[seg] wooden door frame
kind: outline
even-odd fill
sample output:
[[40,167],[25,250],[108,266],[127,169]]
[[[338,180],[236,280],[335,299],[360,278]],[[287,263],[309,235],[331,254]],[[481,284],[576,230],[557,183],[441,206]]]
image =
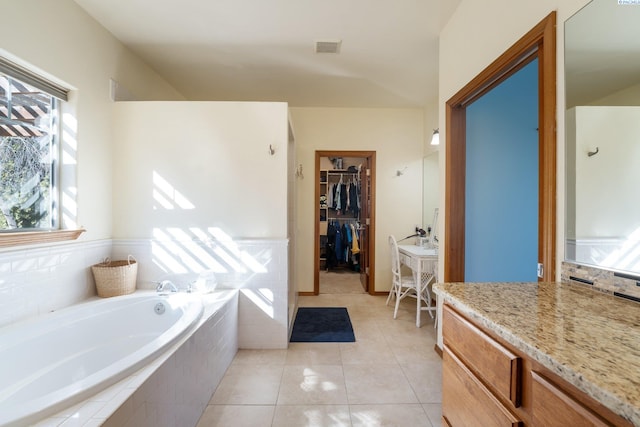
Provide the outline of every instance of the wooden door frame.
[[369,231],[368,240],[369,266],[368,293],[375,296],[375,234],[376,178],[375,168],[376,166],[376,151],[350,151],[326,150],[326,151],[315,151],[315,180],[314,217],[314,288],[313,295],[319,295],[319,278],[320,262],[319,229],[320,215],[318,207],[318,202],[320,195],[320,157],[347,157],[364,158],[368,159],[369,167],[371,171],[371,191],[370,195],[371,201]]
[[556,257],[556,103],[556,12],[554,11],[545,18],[463,88],[446,103],[446,184],[445,207],[446,211],[445,226],[444,282],[464,281],[465,263],[465,172],[466,142],[466,107],[500,83],[533,59],[538,58],[539,98],[539,199],[538,222],[538,259],[544,266],[542,281],[555,281]]

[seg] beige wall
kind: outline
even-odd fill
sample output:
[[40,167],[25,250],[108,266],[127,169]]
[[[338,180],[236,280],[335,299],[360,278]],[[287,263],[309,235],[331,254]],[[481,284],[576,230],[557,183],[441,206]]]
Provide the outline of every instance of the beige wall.
[[[376,151],[376,250],[375,291],[388,291],[390,282],[389,249],[387,240],[390,233],[400,238],[412,233],[416,224],[422,224],[422,166],[424,131],[424,111],[420,109],[360,109],[338,108],[291,108],[291,115],[296,134],[297,162],[303,165],[304,177],[297,185],[298,216],[296,239],[297,256],[295,280],[300,292],[312,292],[314,280],[313,245],[314,241],[315,195],[315,151],[320,150],[353,150]],[[405,168],[403,175],[397,176],[397,171]]]
[[[559,280],[561,262],[564,258],[564,219],[565,215],[564,166],[564,84],[563,47],[564,21],[589,1],[585,0],[543,0],[526,2],[507,0],[475,1],[463,0],[441,33],[440,43],[439,84],[439,125],[441,136],[440,165],[446,165],[444,142],[446,135],[446,118],[445,103],[449,99],[534,26],[555,9],[557,13],[557,111],[557,137],[558,143],[557,162],[558,193],[557,213],[557,272]],[[440,196],[441,218],[446,219],[444,209],[445,187],[445,167],[440,167]],[[440,235],[443,236],[444,221],[440,221]],[[440,263],[440,277],[444,271],[443,263]]]
[[64,140],[65,196],[62,201],[64,212],[69,221],[87,229],[83,239],[97,239],[110,238],[112,230],[111,206],[112,198],[112,143],[111,120],[113,103],[110,99],[110,79],[114,78],[140,100],[173,100],[182,99],[181,95],[91,18],[71,0],[44,1],[40,0],[0,0],[3,21],[0,27],[0,54],[40,72],[72,89],[69,102],[64,106]]
[[[209,239],[213,237],[208,230],[215,227],[233,238],[287,238],[287,188],[288,120],[287,103],[213,102],[124,102],[115,104],[114,125],[114,185],[116,189],[113,202],[114,224],[113,238],[152,238],[157,230],[167,237],[178,239],[192,237],[193,230],[201,230]],[[276,151],[269,155],[269,145]]]

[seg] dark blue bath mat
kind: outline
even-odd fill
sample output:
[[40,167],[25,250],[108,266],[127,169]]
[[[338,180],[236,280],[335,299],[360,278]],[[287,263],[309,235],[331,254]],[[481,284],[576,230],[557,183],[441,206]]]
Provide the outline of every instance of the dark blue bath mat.
[[290,342],[355,342],[355,338],[352,325],[346,308],[342,307],[301,307],[298,310],[294,324]]

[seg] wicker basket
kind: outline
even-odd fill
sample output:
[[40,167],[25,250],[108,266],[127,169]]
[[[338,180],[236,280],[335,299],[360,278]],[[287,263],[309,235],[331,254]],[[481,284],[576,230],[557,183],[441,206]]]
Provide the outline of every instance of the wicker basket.
[[99,297],[111,297],[129,294],[134,292],[136,288],[137,269],[138,265],[133,256],[129,255],[128,260],[122,260],[112,261],[107,258],[102,263],[96,264],[91,267],[93,275],[95,280],[97,291]]

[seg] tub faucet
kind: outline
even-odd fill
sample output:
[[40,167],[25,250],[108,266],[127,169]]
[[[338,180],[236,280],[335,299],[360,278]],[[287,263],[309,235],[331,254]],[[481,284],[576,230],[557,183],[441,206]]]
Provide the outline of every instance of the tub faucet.
[[178,288],[169,280],[163,280],[163,281],[157,283],[156,291],[159,293],[164,292],[167,287],[169,288],[170,292],[178,292]]

